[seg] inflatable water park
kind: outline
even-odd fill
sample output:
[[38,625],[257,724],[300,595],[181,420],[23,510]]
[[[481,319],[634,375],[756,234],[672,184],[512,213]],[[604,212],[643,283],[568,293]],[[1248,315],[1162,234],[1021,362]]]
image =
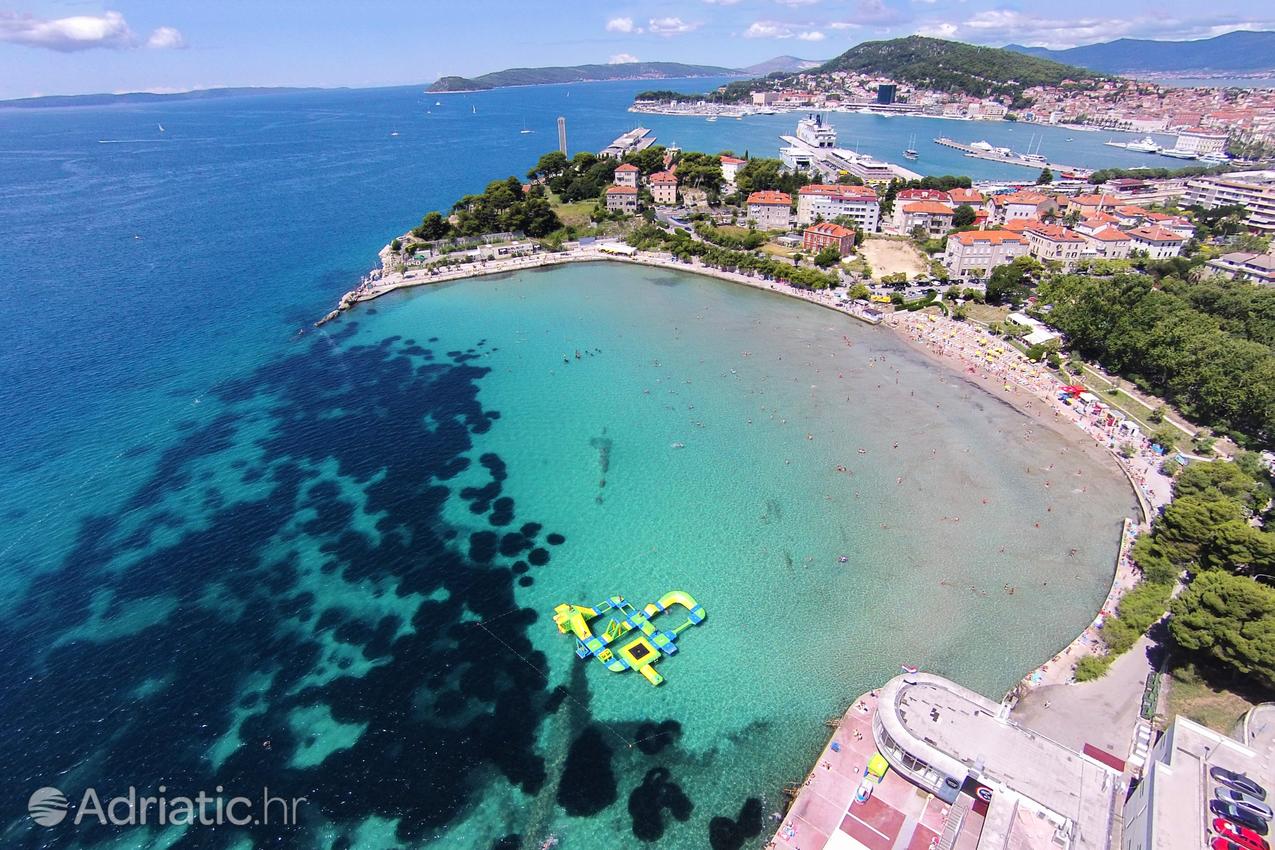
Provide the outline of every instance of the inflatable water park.
[[[613,596],[593,607],[564,603],[555,608],[554,621],[560,633],[573,635],[576,639],[576,655],[581,659],[593,657],[614,673],[637,669],[654,687],[662,684],[665,678],[654,669],[654,663],[662,657],[677,654],[677,638],[687,629],[704,621],[707,612],[691,595],[682,591],[671,591],[640,609],[633,606],[621,596]],[[651,621],[674,606],[685,608],[687,620],[670,629],[660,629]],[[605,625],[600,632],[595,632],[590,621],[605,618]],[[635,631],[639,633],[629,641],[621,640]]]

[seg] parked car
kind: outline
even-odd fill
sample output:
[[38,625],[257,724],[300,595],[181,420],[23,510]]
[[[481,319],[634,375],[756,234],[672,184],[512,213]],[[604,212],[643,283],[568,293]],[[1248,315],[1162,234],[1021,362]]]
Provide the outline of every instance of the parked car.
[[1215,798],[1250,811],[1255,815],[1268,820],[1275,819],[1275,813],[1269,805],[1255,798],[1229,787],[1221,786],[1214,789]]
[[1214,818],[1212,825],[1214,831],[1220,836],[1231,840],[1250,850],[1270,850],[1269,843],[1252,830],[1235,824],[1223,818]]
[[1268,835],[1269,827],[1267,821],[1248,810],[1239,808],[1235,805],[1215,799],[1209,802],[1209,809],[1213,814],[1226,819],[1238,825],[1247,827],[1262,836]]
[[1219,766],[1210,768],[1210,774],[1215,781],[1226,785],[1259,801],[1264,801],[1267,796],[1267,791],[1255,781],[1243,774],[1238,773]]
[[1210,850],[1249,850],[1246,846],[1235,842],[1227,838],[1221,836],[1213,838],[1210,842]]

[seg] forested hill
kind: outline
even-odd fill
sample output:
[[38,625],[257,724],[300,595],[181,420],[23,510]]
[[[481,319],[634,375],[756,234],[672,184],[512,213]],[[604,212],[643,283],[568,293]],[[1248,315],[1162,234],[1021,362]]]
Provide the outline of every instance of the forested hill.
[[739,76],[739,71],[717,66],[693,65],[671,62],[634,62],[636,63],[594,64],[574,66],[531,68],[514,68],[485,74],[472,78],[449,76],[441,78],[429,87],[430,92],[474,91],[513,86],[550,84],[627,79],[663,79],[720,76]]
[[1005,49],[982,47],[951,41],[919,36],[862,43],[809,73],[829,73],[839,71],[879,75],[921,88],[976,96],[1005,95],[1016,97],[1026,88],[1041,85],[1059,85],[1065,81],[1086,82],[1102,77],[1092,71]]

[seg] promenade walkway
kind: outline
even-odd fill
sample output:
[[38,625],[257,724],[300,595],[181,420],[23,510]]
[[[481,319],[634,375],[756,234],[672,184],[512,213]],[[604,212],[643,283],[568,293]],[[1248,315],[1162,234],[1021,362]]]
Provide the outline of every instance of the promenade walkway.
[[[855,793],[870,758],[877,752],[871,733],[871,719],[876,707],[875,692],[861,696],[846,712],[767,847],[788,850],[849,850],[853,848],[873,850],[932,850],[942,832],[949,806],[890,770],[865,803],[855,803]],[[974,840],[957,844],[957,850],[971,850],[978,833],[976,823],[970,822]]]

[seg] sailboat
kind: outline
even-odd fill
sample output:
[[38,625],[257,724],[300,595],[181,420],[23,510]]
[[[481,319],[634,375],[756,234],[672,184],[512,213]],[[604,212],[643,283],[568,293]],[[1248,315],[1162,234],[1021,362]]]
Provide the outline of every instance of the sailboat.
[[472,114],[476,114],[477,112],[476,105],[472,106]]
[[918,152],[915,148],[915,134],[912,134],[909,140],[908,147],[904,152],[904,157],[910,160],[916,160],[919,156]]
[[165,129],[162,124],[157,124],[159,132],[164,134],[165,130]]
[[531,134],[536,131],[527,128],[524,118],[522,129],[520,130],[520,134]]

